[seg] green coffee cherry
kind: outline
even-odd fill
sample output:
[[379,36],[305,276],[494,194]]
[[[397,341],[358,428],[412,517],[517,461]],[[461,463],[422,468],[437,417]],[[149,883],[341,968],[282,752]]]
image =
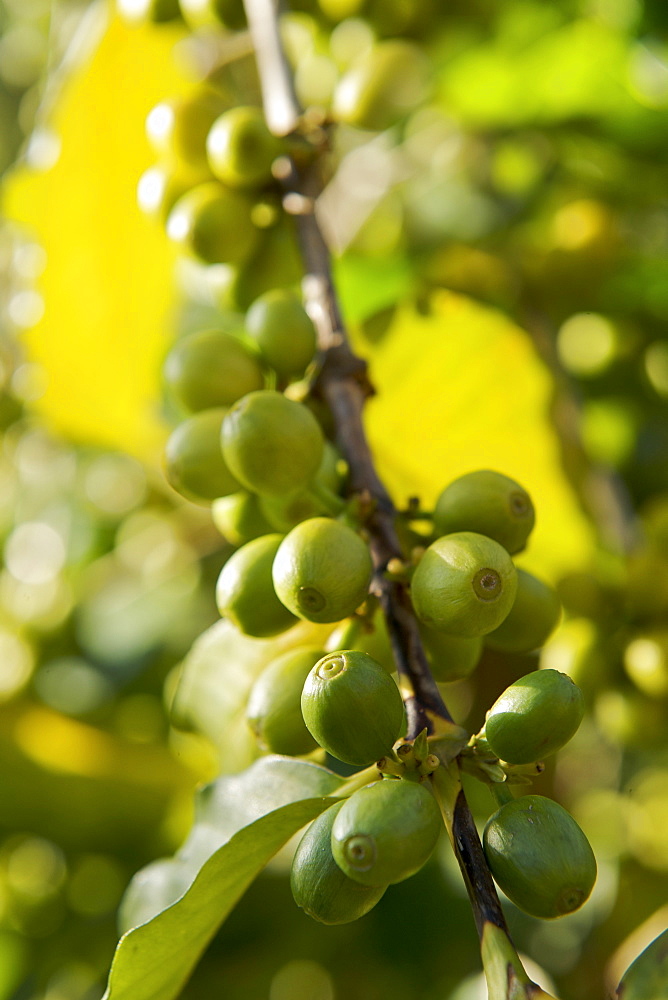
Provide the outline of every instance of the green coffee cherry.
[[323,455],[323,436],[317,421],[306,407],[274,391],[262,390],[245,396],[232,406],[223,422],[221,436],[223,456],[239,481],[248,489],[261,495],[280,496],[303,489],[317,471]]
[[267,521],[273,525],[272,530],[279,531],[286,533],[303,521],[326,513],[323,506],[314,495],[306,491],[279,497],[260,497],[260,508]]
[[365,886],[347,877],[333,859],[331,845],[331,832],[334,821],[344,803],[340,802],[329,808],[314,820],[302,838],[293,859],[290,880],[291,890],[296,903],[311,917],[325,924],[332,925],[350,922],[360,918],[372,909],[385,892],[386,886],[373,887]]
[[163,101],[149,112],[146,122],[146,131],[149,142],[157,154],[172,167],[180,168],[187,167],[206,172],[206,177],[210,177],[206,154],[206,139],[211,125],[225,109],[226,103],[221,94],[212,89],[202,88],[187,97]]
[[424,865],[435,848],[442,825],[440,811],[432,792],[424,785],[410,780],[388,778],[367,786],[354,793],[343,805],[335,819],[332,829],[332,851],[335,861],[347,876],[367,886],[380,886],[400,882],[414,874]]
[[393,656],[389,637],[382,610],[377,607],[371,621],[354,618],[345,619],[340,624],[330,635],[328,643],[329,647],[335,649],[354,647],[356,651],[364,652],[381,665],[389,675],[396,674],[397,666]]
[[439,535],[470,530],[493,538],[513,555],[523,549],[535,522],[535,514],[532,502],[528,494],[518,483],[506,476],[490,470],[478,470],[459,477],[447,486],[437,500],[434,512],[434,528]]
[[258,241],[258,232],[251,219],[252,201],[245,193],[227,188],[217,182],[213,181],[195,187],[179,198],[169,215],[167,222],[167,233],[170,239],[178,243],[206,264],[218,263],[239,264],[251,254]]
[[241,546],[254,539],[266,534],[275,533],[275,527],[269,523],[262,513],[259,504],[259,499],[256,495],[241,491],[215,499],[212,504],[211,513],[214,524],[224,537],[234,546]]
[[513,764],[525,764],[540,760],[562,748],[577,731],[584,714],[584,700],[580,688],[566,675],[551,668],[532,672],[522,677],[507,688],[488,711],[485,724],[485,736],[493,752],[501,759]]
[[297,616],[310,621],[325,623],[338,621],[352,614],[366,598],[373,571],[373,565],[367,545],[352,529],[330,518],[316,517],[302,522],[290,531],[278,551],[273,570],[274,587],[281,601]]
[[274,753],[297,756],[309,753],[317,748],[318,744],[307,728],[301,710],[301,696],[305,681],[312,668],[325,654],[324,650],[314,647],[302,647],[290,650],[272,662],[261,674],[251,690],[246,712],[246,717],[260,744],[266,749]]
[[269,534],[256,539],[241,547],[230,557],[221,570],[216,587],[216,600],[221,616],[227,618],[246,635],[257,637],[269,637],[284,631],[297,621],[276,596],[271,579],[271,566],[283,536],[276,534]]
[[184,496],[196,503],[207,504],[220,497],[239,490],[239,484],[228,468],[220,449],[220,431],[226,410],[217,408],[202,411],[187,419],[176,428],[168,440],[165,451],[166,476],[172,487]]
[[189,189],[210,179],[208,173],[195,169],[176,169],[159,163],[147,169],[140,177],[137,186],[137,203],[141,211],[165,225],[173,206]]
[[425,625],[442,632],[467,637],[481,636],[498,627],[510,611],[516,595],[517,583],[516,571],[506,550],[491,538],[471,532],[458,532],[439,538],[426,550],[412,577],[411,592],[416,615]]
[[485,644],[495,650],[514,653],[527,653],[542,646],[557,626],[561,612],[559,597],[554,589],[531,574],[521,569],[517,569],[517,594],[509,614],[499,627],[485,637]]
[[[276,531],[287,532],[306,519],[326,514],[328,510],[323,501],[311,489],[278,497],[261,497],[260,502],[261,510]],[[334,447],[325,439],[322,459],[312,482],[314,486],[322,486],[336,495],[340,490],[343,478],[339,470],[340,457]]]
[[483,834],[484,851],[491,871],[498,885],[513,903],[528,914],[545,919],[555,918],[575,911],[587,900],[595,883],[597,871],[595,858],[586,836],[568,812],[556,802],[539,795],[527,795],[503,805],[488,821]]
[[165,381],[174,398],[185,410],[193,412],[212,407],[229,406],[245,394],[262,388],[264,384],[263,373],[257,358],[237,337],[218,330],[204,330],[192,333],[178,341],[166,357],[163,369]]
[[422,625],[420,629],[421,636],[430,661],[431,672],[435,680],[444,683],[460,680],[470,676],[479,662],[483,649],[483,641],[482,637],[471,638],[446,634]]
[[275,370],[280,378],[289,379],[301,375],[313,358],[316,348],[316,331],[298,296],[292,291],[285,289],[274,289],[257,298],[248,311],[246,317],[246,329],[257,344],[268,365]]
[[[258,227],[259,242],[251,255],[240,267],[230,290],[230,304],[241,310],[247,310],[255,300],[269,289],[293,285],[301,280],[303,273],[303,267],[291,219],[281,216],[275,225],[264,228]],[[252,218],[256,219],[256,208]]]
[[209,165],[214,175],[231,188],[249,188],[261,186],[271,180],[271,165],[280,152],[282,144],[269,131],[260,108],[249,106],[238,106],[225,111],[212,125],[207,137],[206,146]]
[[617,989],[615,996],[622,1000],[668,1000],[668,930],[665,930],[643,950],[626,970]]
[[362,766],[370,764],[389,753],[399,736],[404,721],[404,706],[397,686],[380,664],[363,652],[343,650],[323,657],[311,670],[305,682],[301,698],[301,709],[307,728],[319,745],[336,758],[347,763]]
[[414,44],[399,40],[393,40],[378,43],[364,53],[342,77],[337,85],[333,100],[333,110],[335,118],[342,122],[362,129],[381,130],[388,128],[412,110],[424,98],[427,81],[427,65],[421,50]]

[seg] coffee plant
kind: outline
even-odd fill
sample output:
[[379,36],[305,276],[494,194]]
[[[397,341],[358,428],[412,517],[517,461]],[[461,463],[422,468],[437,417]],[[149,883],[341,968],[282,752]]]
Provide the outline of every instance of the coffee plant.
[[[668,388],[661,272],[637,235],[623,252],[621,236],[646,217],[648,193],[624,188],[630,181],[615,159],[616,142],[655,192],[665,180],[657,125],[668,123],[665,57],[639,39],[667,29],[659,6],[622,3],[570,20],[564,5],[479,3],[472,12],[426,0],[302,0],[280,11],[275,0],[119,0],[120,14],[144,32],[182,31],[200,75],[187,96],[164,95],[145,122],[154,161],[137,180],[138,207],[178,250],[186,296],[179,333],[163,363],[164,409],[173,425],[163,452],[164,482],[150,482],[153,510],[137,511],[150,489],[131,463],[106,480],[142,479],[130,501],[108,511],[118,535],[91,527],[106,558],[150,564],[169,548],[174,565],[200,575],[190,588],[159,591],[151,642],[123,645],[82,581],[77,636],[56,633],[59,649],[142,668],[169,659],[165,698],[175,739],[208,740],[219,749],[218,776],[198,790],[191,830],[171,858],[147,845],[119,905],[121,935],[109,972],[105,1000],[169,1000],[216,990],[216,977],[197,979],[218,930],[247,893],[279,926],[305,915],[334,940],[354,949],[358,928],[375,919],[392,949],[416,959],[405,984],[372,967],[357,995],[509,1000],[602,997],[637,1000],[668,998],[665,877],[640,914],[656,920],[614,978],[599,979],[606,957],[581,958],[584,938],[608,913],[616,888],[610,858],[625,799],[615,781],[639,782],[628,834],[639,838],[619,891],[628,904],[635,878],[668,868],[664,829],[650,830],[665,801],[668,574],[664,403]],[[376,392],[373,345],[390,335],[405,296],[389,286],[407,281],[416,316],[430,317],[444,288],[505,308],[529,329],[554,385],[553,413],[572,487],[600,533],[590,568],[558,578],[536,558],[524,566],[542,510],[511,468],[472,468],[457,477],[439,469],[436,499],[392,497],[381,479],[363,419]],[[644,99],[614,115],[601,83],[613,75],[615,30],[638,31],[629,71]],[[578,48],[603,54],[599,79],[583,59],[564,111],[554,95],[568,85],[551,60],[568,62]],[[457,983],[477,967],[461,930],[464,894],[472,913],[468,938],[477,936],[484,983]],[[292,900],[276,905],[266,868],[288,867]],[[366,281],[386,290],[357,320],[346,282],[362,297]],[[270,997],[321,995],[295,977]],[[7,419],[17,452],[25,430],[20,400]],[[603,790],[586,811],[587,769],[601,775]],[[441,420],[459,373],[442,371]],[[447,873],[447,888],[434,904],[428,892],[436,872]],[[665,243],[663,214],[644,239],[653,246]],[[520,954],[516,942],[553,973],[558,986]],[[565,796],[569,775],[584,794]],[[130,512],[152,524],[126,525]],[[613,208],[622,188],[626,215]],[[405,255],[413,273],[393,267]],[[447,949],[444,926],[459,944]],[[619,920],[617,943],[630,930]]]

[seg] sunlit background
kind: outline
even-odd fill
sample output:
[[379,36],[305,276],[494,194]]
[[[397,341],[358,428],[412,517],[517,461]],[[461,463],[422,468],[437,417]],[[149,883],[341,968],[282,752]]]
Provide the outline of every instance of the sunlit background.
[[[322,222],[337,253],[335,275],[356,346],[369,359],[378,394],[368,405],[368,429],[382,475],[400,506],[417,494],[427,508],[450,479],[474,468],[498,468],[527,486],[538,510],[537,533],[521,563],[557,585],[565,621],[540,655],[540,664],[570,673],[582,687],[590,710],[579,733],[535,785],[569,807],[593,844],[600,868],[597,888],[584,910],[556,922],[537,922],[508,905],[513,938],[548,987],[569,1000],[604,998],[637,952],[668,924],[668,110],[668,10],[662,0],[495,0],[436,5],[344,0],[320,0],[285,18],[285,39],[302,103],[327,110],[342,71],[381,34],[417,38],[427,69],[417,107],[400,125],[375,134],[343,126],[334,139],[331,180],[321,200]],[[221,772],[243,768],[259,753],[242,716],[250,682],[205,670],[182,698],[190,732],[176,727],[168,714],[181,662],[196,638],[218,618],[212,591],[231,546],[215,529],[208,509],[181,499],[164,480],[161,449],[179,414],[161,387],[161,361],[175,337],[208,323],[229,329],[263,288],[299,282],[295,252],[267,204],[257,216],[265,241],[247,270],[186,259],[164,233],[164,186],[174,180],[161,149],[159,103],[197,98],[213,78],[231,103],[256,103],[258,92],[246,34],[223,36],[201,25],[203,4],[184,3],[182,20],[151,24],[144,5],[113,7],[67,0],[0,2],[0,164],[4,216],[0,228],[0,527],[4,556],[0,579],[0,1000],[100,1000],[117,937],[116,909],[135,870],[175,850],[190,828],[194,787]],[[323,929],[293,906],[283,853],[250,890],[210,948],[182,996],[196,1000],[215,992],[231,1000],[422,1000],[476,1000],[485,996],[468,902],[446,843],[428,869],[392,890],[362,923]],[[487,654],[476,676],[444,691],[457,719],[474,732],[503,686],[536,666],[539,658]],[[493,807],[485,787],[470,783],[470,802],[482,823]],[[267,663],[268,646],[258,641],[253,671]]]

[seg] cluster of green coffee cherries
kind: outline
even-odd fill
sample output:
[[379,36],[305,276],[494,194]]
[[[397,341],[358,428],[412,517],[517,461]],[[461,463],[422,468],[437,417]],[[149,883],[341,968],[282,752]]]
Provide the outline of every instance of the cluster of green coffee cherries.
[[[147,116],[146,133],[156,159],[139,180],[137,194],[140,209],[163,224],[170,239],[176,243],[197,274],[198,293],[220,305],[246,309],[254,299],[269,288],[290,287],[301,279],[301,265],[291,221],[284,207],[281,179],[290,168],[286,155],[302,166],[313,153],[312,136],[324,135],[321,126],[330,120],[357,129],[376,131],[393,126],[424,100],[427,90],[427,72],[424,55],[414,43],[400,39],[374,41],[373,33],[358,40],[354,29],[340,40],[338,62],[329,60],[339,80],[321,107],[317,94],[302,93],[303,103],[310,111],[303,118],[303,134],[289,139],[278,139],[269,131],[261,111],[254,70],[249,66],[239,80],[228,67],[213,72],[187,95],[162,101]],[[293,37],[295,53],[304,48],[299,29],[286,34]],[[312,75],[319,81],[324,74],[317,57]],[[241,90],[246,98],[240,106],[237,96]]]
[[[345,923],[361,917],[377,903],[389,885],[401,882],[421,869],[435,849],[442,826],[441,811],[429,777],[441,764],[424,735],[412,742],[400,740],[403,711],[397,687],[379,664],[362,651],[344,650],[324,655],[310,668],[299,696],[303,722],[317,744],[342,761],[366,766],[384,749],[376,764],[380,777],[325,811],[305,832],[292,861],[291,884],[294,900],[312,917],[327,924]],[[485,856],[496,882],[517,907],[538,918],[551,919],[578,910],[590,894],[596,879],[596,861],[585,835],[567,811],[551,799],[533,793],[516,799],[506,791],[506,800],[486,823],[483,838]],[[549,670],[532,672],[508,688],[488,711],[485,729],[472,742],[503,759],[507,772],[559,750],[577,730],[583,714],[582,693],[566,675]],[[319,652],[303,650],[286,654],[267,669],[254,687],[248,711],[252,721],[262,723],[273,711],[265,695],[281,674],[287,677],[298,663],[305,670]]]
[[[296,298],[263,296],[250,308],[243,337],[210,330],[191,334],[178,342],[166,361],[166,380],[183,407],[197,410],[176,429],[166,447],[170,482],[186,496],[212,505],[214,520],[237,547],[221,570],[215,593],[220,613],[246,635],[262,638],[285,632],[300,620],[324,624],[364,622],[373,567],[363,528],[342,496],[340,461],[309,406],[279,391],[250,384],[246,393],[233,400],[244,380],[231,374],[233,358],[242,361],[258,382],[269,369],[269,328],[288,328],[290,316],[306,329],[309,321]],[[309,827],[295,855],[292,872],[293,895],[306,912],[327,924],[357,919],[375,905],[387,887],[416,873],[433,853],[442,826],[441,813],[429,776],[440,764],[426,741],[406,742],[403,700],[388,663],[381,663],[363,649],[296,646],[268,664],[251,689],[246,716],[263,750],[297,757],[324,750],[336,759],[357,768],[376,767],[377,778],[328,810]],[[440,495],[433,516],[435,539],[413,564],[402,566],[437,676],[450,681],[470,674],[487,643],[497,649],[530,650],[542,644],[559,619],[559,604],[550,586],[514,566],[511,556],[524,548],[535,519],[531,500],[517,482],[485,469],[456,479]],[[574,910],[589,896],[597,872],[591,849],[574,820],[562,807],[542,796],[528,795],[505,802],[488,822],[483,839],[489,865],[499,885],[517,905],[536,916],[553,917]],[[468,770],[499,768],[500,778],[559,749],[576,731],[583,713],[582,693],[565,674],[543,669],[518,680],[490,708],[485,727],[466,748]],[[273,371],[288,375],[277,353]],[[228,377],[236,388],[221,389]]]
[[280,188],[272,173],[273,165],[288,147],[269,132],[259,106],[235,104],[224,81],[209,80],[199,85],[187,96],[162,101],[151,110],[146,121],[146,133],[157,160],[139,179],[137,194],[140,209],[165,225],[168,235],[201,272],[198,279],[211,299],[245,307],[264,290],[296,284],[301,274],[295,240],[282,206]]

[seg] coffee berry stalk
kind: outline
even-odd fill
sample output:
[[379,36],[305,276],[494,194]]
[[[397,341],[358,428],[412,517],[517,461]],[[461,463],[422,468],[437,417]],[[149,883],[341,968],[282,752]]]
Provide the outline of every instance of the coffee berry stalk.
[[[533,523],[533,510],[513,483],[511,492],[520,496],[508,514],[512,525],[519,516],[521,530],[498,535],[497,514],[481,523],[436,527],[440,536],[464,535],[465,567],[460,572],[456,560],[444,559],[440,550],[457,548],[451,542],[440,545],[419,563],[411,583],[412,603],[424,626],[463,638],[478,639],[499,627],[511,611],[517,587],[517,574],[510,557],[525,545]],[[337,348],[326,350],[318,382],[319,394],[328,403],[351,474],[353,492],[367,489],[375,501],[375,510],[365,525],[375,569],[386,567],[392,558],[405,559],[396,537],[393,508],[372,466],[360,420],[365,393],[359,367],[341,336],[343,326],[329,276],[328,252],[312,214],[305,210],[296,219],[305,253],[306,268],[313,279],[305,282],[309,310],[319,317],[319,334],[323,348],[339,340]],[[511,996],[539,997],[541,991],[530,982],[511,944],[489,871],[459,783],[457,765],[451,762],[440,765],[426,781],[432,783],[468,888],[483,946],[483,958],[492,999],[510,998],[509,968],[517,985]],[[385,613],[409,715],[409,736],[415,736],[426,723],[446,728],[452,721],[432,680],[414,621],[406,581],[374,572],[371,585]],[[376,797],[412,794],[402,790],[425,788],[403,777],[388,776],[368,790],[359,790],[336,812],[330,845],[334,860],[350,866],[343,872],[350,879],[370,862],[371,884],[396,877],[381,866],[377,874],[371,857],[376,849],[384,858],[383,838],[391,833],[375,812]],[[245,0],[256,50],[268,123],[277,134],[299,125],[300,110],[295,100],[285,60],[280,58],[281,48],[276,22],[271,16],[270,5],[258,0]],[[285,171],[286,189],[306,197],[301,207],[313,202],[313,178]],[[432,576],[444,600],[431,601]],[[365,816],[368,798],[373,797],[372,821]],[[402,863],[407,846],[393,845]],[[391,804],[392,819],[403,819],[403,810],[397,818]],[[348,735],[343,752],[350,749]]]

